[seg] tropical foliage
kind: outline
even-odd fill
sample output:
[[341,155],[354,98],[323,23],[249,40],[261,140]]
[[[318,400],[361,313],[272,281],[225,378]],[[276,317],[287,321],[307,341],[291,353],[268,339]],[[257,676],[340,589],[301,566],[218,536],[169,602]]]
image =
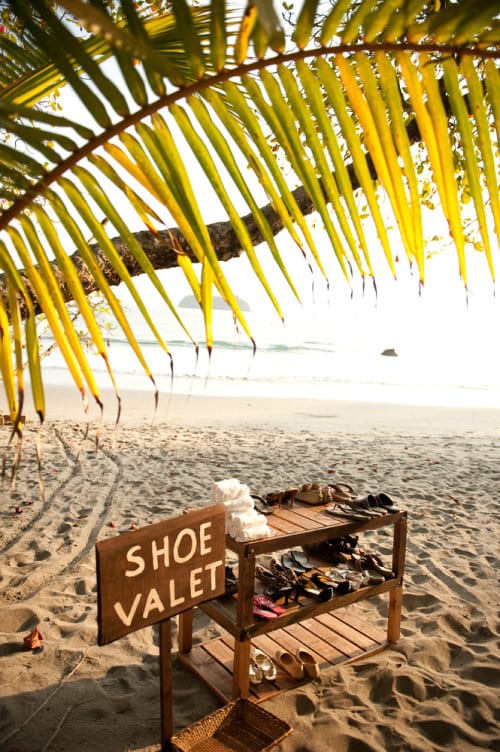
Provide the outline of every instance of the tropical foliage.
[[[224,273],[219,246],[204,217],[204,201],[218,202],[239,253],[243,252],[281,317],[283,313],[255,252],[255,237],[266,243],[292,291],[296,289],[274,236],[277,228],[286,230],[299,251],[324,271],[324,252],[333,253],[348,283],[354,274],[374,278],[375,271],[363,219],[367,213],[392,272],[395,264],[380,204],[389,202],[407,256],[423,282],[425,273],[422,203],[431,182],[453,239],[462,278],[467,286],[466,239],[462,200],[466,194],[474,211],[481,248],[493,279],[500,234],[499,171],[500,117],[500,0],[358,0],[304,1],[297,8],[286,6],[294,25],[283,24],[270,1],[169,3],[138,2],[12,0],[4,10],[15,23],[0,34],[0,163],[0,264],[2,272],[0,306],[0,370],[8,411],[17,429],[24,396],[23,362],[27,359],[35,406],[42,421],[45,409],[36,315],[44,314],[83,399],[88,391],[99,403],[99,390],[66,302],[73,300],[96,349],[108,363],[105,338],[86,295],[97,288],[152,380],[148,367],[113,287],[118,279],[126,285],[161,347],[169,351],[134,284],[133,275],[146,273],[174,317],[180,318],[140,232],[167,238],[171,256],[184,273],[203,312],[208,348],[212,346],[212,297],[215,290],[229,303],[242,329],[252,335]],[[53,92],[70,85],[85,117],[56,109]],[[313,209],[323,226],[329,249],[317,249],[306,216]],[[188,166],[194,157],[199,167],[195,176]],[[199,171],[208,179],[198,191]]]

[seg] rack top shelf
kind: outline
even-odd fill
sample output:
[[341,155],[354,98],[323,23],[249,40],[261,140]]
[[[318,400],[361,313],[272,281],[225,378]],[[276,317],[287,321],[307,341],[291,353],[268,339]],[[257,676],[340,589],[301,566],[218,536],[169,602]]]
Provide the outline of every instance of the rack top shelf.
[[305,544],[379,528],[388,525],[394,525],[406,519],[406,511],[400,511],[387,514],[362,521],[335,517],[327,512],[324,506],[313,506],[295,501],[293,507],[276,507],[273,513],[266,516],[271,535],[267,538],[240,542],[226,534],[226,547],[242,556],[251,556],[267,552]]

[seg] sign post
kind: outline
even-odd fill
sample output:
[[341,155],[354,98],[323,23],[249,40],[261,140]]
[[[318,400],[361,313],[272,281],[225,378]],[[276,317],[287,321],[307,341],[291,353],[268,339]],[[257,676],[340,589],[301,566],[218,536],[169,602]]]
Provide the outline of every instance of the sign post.
[[103,645],[144,627],[159,623],[160,637],[160,692],[162,727],[162,742],[165,749],[170,747],[170,738],[173,732],[172,713],[171,650],[171,617],[204,602],[220,596],[225,592],[225,510],[223,505],[212,505],[110,539],[96,542],[96,557],[98,601],[98,644]]

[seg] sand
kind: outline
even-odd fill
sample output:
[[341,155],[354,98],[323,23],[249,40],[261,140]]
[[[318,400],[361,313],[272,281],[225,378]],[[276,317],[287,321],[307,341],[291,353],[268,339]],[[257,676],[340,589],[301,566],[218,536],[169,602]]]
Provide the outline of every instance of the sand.
[[[145,628],[104,646],[97,646],[95,542],[203,505],[213,480],[235,477],[258,493],[315,480],[324,483],[334,480],[350,483],[358,492],[385,491],[409,514],[409,528],[401,637],[394,647],[355,663],[324,667],[319,681],[308,682],[264,702],[263,707],[290,723],[294,730],[275,750],[283,752],[485,750],[500,749],[498,686],[499,682],[498,496],[500,489],[500,411],[311,401],[171,397],[163,400],[154,416],[151,394],[125,394],[121,424],[114,430],[114,406],[108,399],[104,422],[97,431],[97,412],[92,407],[88,438],[83,438],[85,423],[78,401],[62,389],[50,394],[52,413],[41,434],[45,498],[41,499],[35,457],[36,424],[29,410],[20,467],[14,489],[7,478],[1,486],[0,623],[0,749],[4,752],[129,751],[146,752],[159,749],[160,731],[158,628]],[[219,699],[176,661],[176,623],[174,618],[173,672],[174,726],[180,730],[221,706]],[[355,604],[361,615],[384,627],[386,599]],[[195,642],[219,635],[219,627],[198,611],[195,620]],[[38,624],[43,636],[43,650],[28,650],[22,639]],[[5,426],[0,432],[4,447],[10,434]]]

